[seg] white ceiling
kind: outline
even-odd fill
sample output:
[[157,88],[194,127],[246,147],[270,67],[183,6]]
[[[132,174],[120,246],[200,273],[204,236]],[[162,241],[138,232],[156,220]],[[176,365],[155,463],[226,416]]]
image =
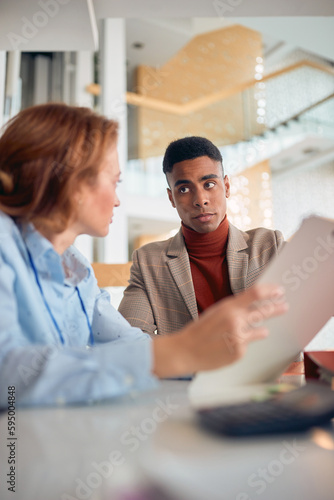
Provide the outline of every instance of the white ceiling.
[[[100,19],[110,17],[140,18],[145,28],[140,35],[136,22],[132,21],[132,30],[136,37],[146,37],[155,42],[150,45],[155,54],[161,53],[162,60],[168,57],[168,51],[174,50],[185,38],[235,22],[244,24],[265,34],[266,38],[271,37],[305,49],[327,58],[334,60],[334,16],[334,4],[334,0],[279,0],[254,0],[250,1],[234,0],[63,0],[0,0],[0,50],[43,51],[58,51],[97,50],[97,26]],[[165,34],[167,27],[173,31],[173,38],[166,41]],[[158,21],[163,28],[159,32]]]
[[[266,71],[270,71],[272,66],[287,59],[292,52],[300,49],[319,58],[331,61],[334,65],[334,17],[325,18],[321,17],[307,18],[298,17],[290,18],[252,18],[248,18],[231,18],[227,19],[209,18],[191,18],[183,19],[165,18],[127,19],[126,24],[128,77],[131,73],[132,69],[141,64],[145,64],[157,67],[161,66],[192,38],[198,34],[218,29],[233,24],[241,24],[262,33],[263,51],[266,63]],[[143,42],[143,48],[138,50],[133,48],[134,42]]]
[[[283,40],[288,44],[301,48],[306,51],[310,52],[329,60],[334,61],[334,17],[258,17],[238,18],[234,20],[250,28],[261,32],[265,37],[269,35],[278,40]],[[332,0],[332,5],[334,8],[334,1]]]
[[222,0],[138,0],[94,0],[97,18],[114,17],[203,17],[267,16],[334,16],[334,4],[333,0],[253,0]]
[[[160,67],[177,52],[192,38],[191,19],[132,19],[130,18],[126,20],[126,46],[128,90],[133,90],[133,72],[138,65],[145,64],[154,67]],[[142,48],[138,49],[134,48],[134,44],[138,42],[142,44]]]
[[[279,0],[186,0],[86,0],[0,0],[0,50],[18,50],[31,52],[96,50],[98,41],[98,26],[100,19],[110,17],[126,17],[126,34],[128,74],[131,88],[131,76],[133,68],[140,64],[146,64],[157,67],[162,65],[195,35],[236,23],[245,25],[262,33],[266,60],[284,56],[298,47],[334,62],[334,0]],[[276,165],[283,167],[280,162],[287,162],[284,158],[276,158]],[[133,45],[137,42],[141,42],[144,48],[136,49]],[[291,151],[292,156],[298,155],[296,151]]]
[[0,0],[0,50],[10,51],[14,50],[25,51],[62,51],[93,50],[97,47],[98,39],[97,25],[92,0],[54,0],[49,2],[45,0]]

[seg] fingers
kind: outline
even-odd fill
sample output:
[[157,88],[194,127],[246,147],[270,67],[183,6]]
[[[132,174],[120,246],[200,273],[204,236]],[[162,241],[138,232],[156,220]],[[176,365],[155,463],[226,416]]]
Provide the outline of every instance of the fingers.
[[240,306],[245,308],[249,311],[247,316],[248,323],[251,325],[256,326],[266,319],[283,314],[288,310],[288,305],[286,302],[283,288],[279,286],[268,284],[261,284],[253,287],[242,294]]
[[257,328],[253,328],[249,333],[248,337],[247,342],[253,342],[251,341],[261,340],[269,336],[269,332],[268,328],[263,327],[259,327]]
[[238,324],[230,324],[231,328],[229,330],[225,330],[221,335],[221,339],[224,345],[224,348],[232,355],[238,354],[237,355],[238,358],[245,350],[249,342],[260,340],[266,338],[269,334],[269,329],[263,326],[256,326],[248,321],[244,317],[244,321],[239,321]]
[[[284,288],[274,285],[257,285],[235,298],[237,308],[234,312],[238,314],[231,319],[229,326],[224,335],[224,341],[230,354],[238,357],[243,355],[248,343],[254,341],[262,339],[268,336],[269,332],[267,328],[263,325],[263,321],[272,317],[285,313],[288,307],[284,297]],[[231,302],[229,311],[232,311],[233,307]]]
[[284,296],[285,292],[284,288],[278,285],[272,284],[259,284],[255,285],[242,293],[239,296],[242,300],[244,306],[250,306],[258,302],[266,300],[271,300],[275,303],[284,301]]
[[183,356],[194,372],[204,369],[210,369],[229,364],[241,358],[245,353],[248,343],[265,338],[269,333],[267,328],[262,324],[264,320],[285,312],[288,308],[284,296],[284,289],[280,286],[268,284],[257,285],[238,295],[224,299],[206,310],[199,319],[188,326],[180,333],[178,339],[181,343],[178,349],[184,352]]
[[205,333],[206,339],[208,335],[212,338],[224,331],[241,339],[245,337],[246,342],[251,329],[262,327],[263,321],[286,312],[288,307],[284,297],[284,288],[274,285],[257,285],[246,291],[236,296],[225,299],[213,306],[203,313],[202,320],[205,320],[205,330],[211,334]]

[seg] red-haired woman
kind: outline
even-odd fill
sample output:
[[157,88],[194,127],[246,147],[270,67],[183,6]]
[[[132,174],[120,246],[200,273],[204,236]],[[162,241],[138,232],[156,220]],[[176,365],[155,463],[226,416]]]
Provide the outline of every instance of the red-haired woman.
[[[103,237],[107,234],[115,209],[119,204],[116,189],[120,174],[117,153],[117,123],[96,114],[89,109],[72,107],[62,104],[45,104],[23,110],[8,123],[0,141],[0,407],[7,404],[8,387],[15,387],[17,404],[28,405],[82,402],[117,396],[131,390],[145,390],[155,385],[157,377],[179,376],[228,364],[242,356],[248,343],[266,335],[266,329],[252,327],[248,316],[259,306],[254,304],[282,291],[276,287],[260,286],[216,304],[192,323],[175,335],[162,337],[153,341],[138,329],[132,327],[110,304],[108,294],[98,288],[91,266],[72,244],[79,234]],[[277,303],[271,308],[270,316],[283,313],[287,305]],[[267,307],[262,317],[270,315]]]

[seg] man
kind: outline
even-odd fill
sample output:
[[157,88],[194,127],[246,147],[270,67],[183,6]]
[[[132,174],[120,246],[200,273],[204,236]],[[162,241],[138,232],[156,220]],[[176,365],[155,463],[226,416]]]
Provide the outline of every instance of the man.
[[177,211],[181,220],[181,230],[172,238],[166,241],[151,243],[140,248],[134,252],[130,280],[119,308],[120,312],[131,324],[150,334],[163,334],[175,332],[200,314],[212,304],[229,295],[236,294],[249,287],[255,282],[271,258],[277,254],[283,243],[283,238],[280,232],[263,228],[259,228],[243,232],[228,222],[226,215],[226,201],[230,194],[230,185],[228,177],[224,173],[221,154],[213,143],[203,137],[187,137],[173,142],[168,146],[163,161],[163,169],[168,183],[167,194],[172,205]]

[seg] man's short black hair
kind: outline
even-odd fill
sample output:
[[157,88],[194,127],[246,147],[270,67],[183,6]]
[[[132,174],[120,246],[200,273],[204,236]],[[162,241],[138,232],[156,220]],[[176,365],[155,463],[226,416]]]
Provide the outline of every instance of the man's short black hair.
[[172,171],[174,164],[185,160],[189,160],[204,156],[206,156],[215,161],[223,163],[222,156],[218,148],[209,140],[203,137],[193,136],[176,140],[170,143],[166,150],[163,160],[163,172],[166,174]]

